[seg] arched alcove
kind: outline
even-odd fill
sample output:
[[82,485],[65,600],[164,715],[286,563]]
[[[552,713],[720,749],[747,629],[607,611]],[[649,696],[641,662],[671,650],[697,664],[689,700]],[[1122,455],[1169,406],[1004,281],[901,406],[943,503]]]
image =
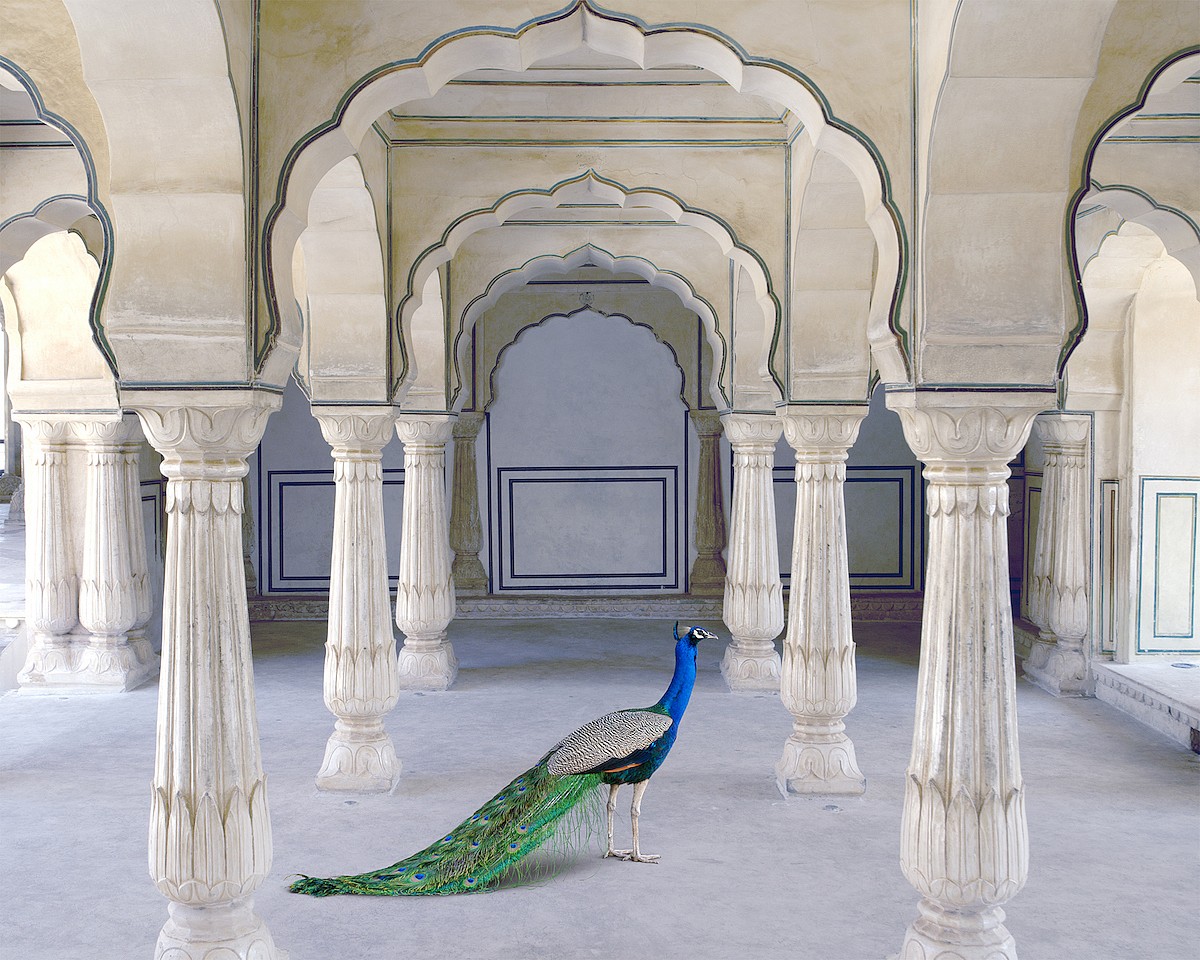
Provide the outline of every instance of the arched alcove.
[[494,374],[495,394],[488,410],[487,476],[492,592],[497,594],[548,593],[567,595],[685,592],[689,534],[689,457],[694,445],[682,392],[682,373],[671,350],[635,319],[585,309],[549,316],[523,329],[512,345],[500,353]]

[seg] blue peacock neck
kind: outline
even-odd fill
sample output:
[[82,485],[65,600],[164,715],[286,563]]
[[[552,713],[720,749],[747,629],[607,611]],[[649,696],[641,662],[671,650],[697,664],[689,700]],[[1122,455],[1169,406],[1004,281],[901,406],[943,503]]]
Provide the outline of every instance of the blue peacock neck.
[[674,673],[669,686],[657,705],[664,708],[677,725],[680,720],[688,704],[696,677],[697,647],[685,636],[677,642],[675,650],[676,663]]

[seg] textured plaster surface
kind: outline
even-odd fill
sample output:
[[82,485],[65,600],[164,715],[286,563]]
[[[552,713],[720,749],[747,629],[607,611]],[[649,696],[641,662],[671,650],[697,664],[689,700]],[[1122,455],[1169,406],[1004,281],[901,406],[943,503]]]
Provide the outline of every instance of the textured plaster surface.
[[[699,683],[675,749],[646,792],[641,819],[643,845],[664,858],[658,866],[602,861],[593,850],[546,884],[470,897],[417,899],[301,898],[284,891],[288,874],[358,871],[390,863],[433,839],[574,727],[612,708],[650,704],[663,691],[670,671],[670,624],[595,620],[455,622],[449,629],[462,669],[451,692],[405,694],[386,721],[404,769],[392,794],[353,797],[318,794],[313,784],[331,719],[321,702],[322,624],[257,624],[254,639],[258,712],[273,813],[275,869],[255,898],[257,909],[294,960],[349,960],[403,955],[430,958],[568,958],[619,957],[862,960],[893,954],[916,911],[916,894],[899,873],[898,842],[903,778],[909,750],[916,680],[916,627],[868,624],[858,627],[860,704],[847,720],[869,785],[862,799],[781,800],[772,771],[791,721],[776,695],[729,695],[717,670],[721,646],[701,647]],[[1008,924],[1023,956],[1038,960],[1187,960],[1200,938],[1200,918],[1191,907],[1200,869],[1191,841],[1200,829],[1200,759],[1095,700],[1056,700],[1027,684],[1017,685],[1033,866],[1028,885],[1010,904]],[[149,957],[167,907],[146,876],[146,833],[157,689],[152,685],[119,697],[0,697],[0,873],[8,882],[0,933],[6,956],[71,960]],[[621,797],[617,836],[628,836],[628,796]]]

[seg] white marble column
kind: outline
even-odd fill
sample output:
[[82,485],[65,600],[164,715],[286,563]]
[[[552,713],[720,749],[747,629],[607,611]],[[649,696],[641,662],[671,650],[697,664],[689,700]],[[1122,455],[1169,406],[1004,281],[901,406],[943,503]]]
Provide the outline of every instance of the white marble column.
[[727,414],[721,418],[734,452],[734,467],[728,563],[723,602],[723,618],[732,638],[721,662],[721,672],[732,691],[779,690],[781,661],[773,642],[783,629],[784,622],[773,487],[774,450],[782,428],[780,419],[770,414]]
[[1088,667],[1085,645],[1090,621],[1090,513],[1091,503],[1089,468],[1090,420],[1089,416],[1055,413],[1039,416],[1034,423],[1045,453],[1043,489],[1037,530],[1035,579],[1041,640],[1035,641],[1024,666],[1026,676],[1056,696],[1086,696]]
[[77,659],[70,634],[78,621],[78,577],[72,561],[70,516],[67,483],[67,450],[72,424],[66,419],[36,419],[22,417],[24,453],[26,564],[26,616],[33,643],[17,680],[22,690],[35,691],[73,682]]
[[270,960],[281,957],[264,922],[253,912],[251,897],[271,868],[272,848],[266,777],[261,767],[241,545],[241,519],[246,458],[257,446],[270,413],[279,407],[280,396],[262,391],[231,390],[206,392],[148,392],[126,397],[141,417],[149,439],[162,454],[166,487],[167,549],[165,558],[162,661],[149,834],[149,870],[154,883],[169,901],[170,917],[159,935],[156,956],[162,960]]
[[823,407],[785,408],[780,411],[786,439],[795,451],[796,501],[788,618],[782,661],[781,696],[795,723],[776,768],[777,784],[782,794],[818,795],[829,794],[854,795],[864,793],[866,781],[857,764],[853,742],[846,736],[844,719],[857,702],[855,647],[852,636],[844,494],[845,464],[867,407]]
[[888,394],[888,406],[899,414],[909,445],[927,467],[928,553],[915,727],[902,816],[901,863],[905,876],[921,895],[918,918],[908,928],[900,960],[1016,960],[1015,943],[1003,924],[1003,905],[1022,888],[1028,873],[1028,838],[1018,749],[1014,655],[1007,558],[1008,464],[1025,443],[1034,416],[1046,404],[1045,394],[900,392]]
[[404,500],[396,606],[396,623],[406,638],[399,654],[400,684],[405,689],[445,690],[454,682],[458,665],[450,642],[446,638],[446,629],[455,613],[455,596],[449,549],[444,461],[446,443],[452,435],[453,416],[434,414],[402,414],[397,418],[396,429],[405,451]]
[[723,594],[726,577],[726,568],[723,553],[726,543],[726,534],[719,454],[719,442],[721,434],[721,418],[716,410],[692,410],[689,415],[695,428],[699,441],[696,499],[694,521],[694,542],[697,554],[689,575],[689,592],[696,595],[714,596]]
[[396,782],[402,768],[382,719],[395,706],[398,695],[397,651],[391,623],[383,506],[382,450],[391,438],[395,418],[390,408],[314,408],[313,412],[333,453],[336,490],[324,683],[324,701],[336,720],[316,782],[319,789],[386,793]]
[[129,415],[117,420],[84,419],[74,426],[75,437],[82,442],[87,460],[83,563],[80,581],[79,622],[91,636],[80,648],[77,681],[98,691],[129,691],[157,673],[160,661],[143,633],[151,614],[145,544],[139,489],[138,460],[141,432],[136,416]]
[[465,412],[460,414],[453,426],[454,450],[454,463],[450,528],[450,546],[454,553],[452,572],[455,591],[458,596],[485,596],[488,589],[488,577],[478,556],[483,543],[480,513],[476,455],[476,442],[485,418],[481,412]]

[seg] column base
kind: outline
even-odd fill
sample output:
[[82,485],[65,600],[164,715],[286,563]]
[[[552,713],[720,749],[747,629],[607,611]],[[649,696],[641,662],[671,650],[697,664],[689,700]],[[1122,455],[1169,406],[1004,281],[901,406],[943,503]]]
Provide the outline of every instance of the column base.
[[1057,697],[1088,697],[1087,680],[1087,666],[1082,650],[1077,648],[1064,648],[1062,644],[1039,639],[1033,643],[1029,656],[1023,663],[1024,674],[1036,685]]
[[689,575],[689,594],[704,596],[723,596],[726,582],[726,569],[722,563],[713,558],[699,557],[695,562]]
[[970,913],[943,909],[931,901],[923,900],[918,905],[922,915],[909,926],[897,960],[1017,960],[1015,941],[1003,925],[1004,911],[998,907]]
[[844,733],[827,742],[815,742],[794,734],[785,743],[782,756],[775,766],[777,787],[783,796],[862,795],[865,791],[866,779],[858,768],[853,743]]
[[452,578],[456,596],[486,596],[488,591],[488,578],[477,555],[463,554],[456,554],[452,567]]
[[160,659],[145,637],[131,637],[108,641],[98,641],[84,634],[66,636],[49,643],[36,641],[18,678],[20,691],[30,693],[79,694],[123,693],[131,691],[159,674]]
[[389,736],[384,730],[380,721],[356,723],[339,718],[326,747],[323,764],[316,778],[316,787],[325,791],[365,793],[389,792],[399,779],[401,765]]
[[778,691],[780,687],[781,659],[772,642],[768,641],[735,641],[727,646],[720,666],[721,672],[730,690],[735,692]]
[[458,663],[451,644],[443,637],[431,640],[407,638],[399,651],[398,660],[399,687],[408,690],[444,691],[452,685],[457,675]]
[[251,899],[245,899],[230,903],[207,906],[189,906],[173,902],[169,904],[170,917],[160,932],[155,951],[155,960],[288,960],[288,954],[276,947],[265,923],[253,912]]

